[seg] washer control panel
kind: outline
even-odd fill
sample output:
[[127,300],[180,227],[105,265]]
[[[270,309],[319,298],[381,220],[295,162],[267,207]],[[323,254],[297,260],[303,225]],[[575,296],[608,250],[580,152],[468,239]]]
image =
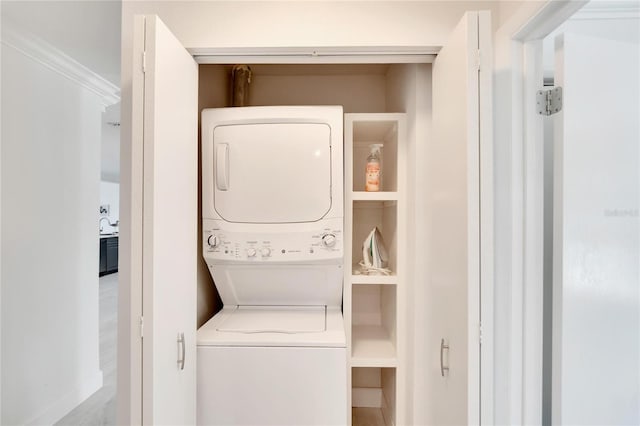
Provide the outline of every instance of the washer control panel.
[[238,225],[230,226],[224,222],[215,220],[205,221],[203,232],[203,253],[206,258],[219,261],[288,262],[322,260],[343,258],[343,240],[342,219],[332,219],[320,222],[314,227],[312,223],[301,226],[278,226],[285,229],[281,232],[275,232],[267,227],[256,227],[255,232],[243,232],[233,229]]

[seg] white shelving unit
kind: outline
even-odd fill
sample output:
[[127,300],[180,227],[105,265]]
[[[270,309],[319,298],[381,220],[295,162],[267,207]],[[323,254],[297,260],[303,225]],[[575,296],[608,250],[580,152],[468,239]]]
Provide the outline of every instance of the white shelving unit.
[[[350,399],[353,426],[366,424],[397,425],[396,412],[400,412],[405,403],[403,393],[406,370],[403,359],[404,335],[403,317],[399,313],[404,312],[406,282],[404,282],[405,270],[403,249],[406,245],[406,214],[405,209],[406,171],[405,115],[398,113],[368,113],[364,114],[345,114],[345,235],[352,237],[345,239],[345,264],[351,264],[352,268],[345,268],[344,313],[350,357],[349,364],[351,370]],[[362,259],[362,243],[374,226],[379,229],[384,244],[389,254],[389,274],[369,275],[362,272],[359,264]],[[369,144],[382,143],[382,190],[378,192],[364,192],[364,182],[366,159],[369,153]]]

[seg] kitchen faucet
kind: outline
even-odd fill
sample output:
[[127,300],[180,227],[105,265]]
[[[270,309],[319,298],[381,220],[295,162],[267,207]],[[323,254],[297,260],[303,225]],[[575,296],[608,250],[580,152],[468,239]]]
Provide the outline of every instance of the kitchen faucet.
[[102,221],[105,220],[106,220],[109,226],[116,227],[119,225],[119,220],[113,223],[111,223],[108,217],[104,216],[100,218],[99,223],[99,231],[101,234],[103,230],[102,225]]

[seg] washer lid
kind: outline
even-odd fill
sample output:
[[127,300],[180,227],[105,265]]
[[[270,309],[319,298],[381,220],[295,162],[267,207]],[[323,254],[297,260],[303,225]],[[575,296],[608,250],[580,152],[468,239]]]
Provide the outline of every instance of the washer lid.
[[[313,347],[346,348],[346,340],[343,317],[340,307],[326,307],[326,315],[324,306],[289,307],[277,306],[270,307],[264,306],[248,306],[241,308],[234,306],[226,306],[197,330],[197,344],[200,349],[217,347],[221,348],[242,346],[249,347]],[[254,329],[253,332],[239,332],[219,330],[228,317],[238,314],[242,317],[246,314],[251,315],[261,326],[246,326],[245,329]],[[275,316],[280,325],[272,323],[270,327],[264,327],[263,318],[273,318]],[[323,318],[326,322],[324,324],[325,331],[298,332],[303,328],[316,330],[324,326],[318,324]],[[298,324],[288,323],[281,325],[285,320],[294,321],[301,319],[307,325],[301,328]],[[256,329],[278,328],[281,332],[258,332]]]
[[216,327],[217,331],[240,333],[279,333],[294,334],[299,333],[322,332],[326,331],[326,306],[239,306],[232,312]]

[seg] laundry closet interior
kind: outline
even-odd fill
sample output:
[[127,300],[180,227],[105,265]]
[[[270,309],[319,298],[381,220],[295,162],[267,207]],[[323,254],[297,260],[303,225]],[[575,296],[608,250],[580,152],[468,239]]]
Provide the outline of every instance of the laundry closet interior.
[[[404,399],[405,375],[411,373],[405,362],[404,348],[411,339],[406,330],[407,288],[412,285],[412,274],[408,268],[414,263],[408,256],[416,235],[413,231],[410,242],[406,231],[408,222],[415,220],[415,213],[407,208],[408,200],[414,206],[416,194],[415,177],[409,182],[407,175],[415,176],[415,165],[409,163],[409,157],[415,159],[416,143],[415,131],[408,132],[407,116],[415,117],[417,108],[429,109],[431,64],[249,64],[252,73],[247,106],[300,105],[341,105],[344,109],[344,187],[345,243],[343,309],[346,330],[350,371],[351,405],[354,409],[354,424],[374,418],[380,424],[396,424],[396,408]],[[199,66],[199,109],[230,107],[231,65],[203,64]],[[378,227],[389,254],[389,275],[363,275],[359,273],[363,242],[373,227]],[[206,270],[200,277],[198,295],[198,325],[202,325],[221,307],[216,290]],[[365,165],[369,150],[369,144],[382,143],[382,189],[378,192],[365,192]]]
[[[346,423],[392,425],[412,424],[417,412],[431,423],[466,423],[480,421],[480,346],[478,337],[480,318],[480,141],[489,121],[479,112],[484,106],[479,87],[488,95],[490,72],[481,77],[480,62],[489,70],[491,55],[478,56],[480,45],[490,51],[488,16],[473,11],[462,18],[446,46],[424,49],[388,48],[379,53],[356,54],[347,50],[337,55],[254,56],[225,57],[219,53],[207,56],[207,49],[186,50],[154,16],[138,29],[133,60],[143,71],[134,75],[134,136],[139,112],[143,111],[145,154],[144,186],[153,181],[144,213],[158,223],[173,223],[169,229],[157,227],[144,243],[153,247],[153,271],[143,278],[145,316],[152,319],[141,368],[163,364],[173,368],[152,368],[143,381],[143,414],[152,419],[168,418],[175,423],[194,407],[195,379],[195,330],[189,327],[195,315],[200,329],[224,307],[202,255],[217,245],[209,240],[215,231],[203,228],[202,181],[213,177],[203,176],[201,114],[204,109],[231,107],[231,69],[234,64],[248,65],[252,72],[246,106],[340,106],[343,110],[343,178],[341,184],[343,192],[342,261],[342,311],[346,341]],[[374,227],[378,229],[388,253],[387,275],[362,273],[363,243]],[[365,167],[371,144],[382,144],[381,187],[378,192],[365,192]],[[193,257],[197,258],[196,289],[184,285]],[[163,404],[178,386],[185,390],[180,404]],[[197,181],[197,209],[189,207],[194,194],[183,188]],[[189,135],[196,135],[194,114],[197,118],[197,148],[188,144]],[[178,334],[178,367],[175,371],[175,330]],[[197,240],[182,239],[197,226]],[[163,252],[178,261],[163,263]],[[136,91],[136,82],[143,82],[145,89]],[[155,391],[145,397],[145,386]]]

